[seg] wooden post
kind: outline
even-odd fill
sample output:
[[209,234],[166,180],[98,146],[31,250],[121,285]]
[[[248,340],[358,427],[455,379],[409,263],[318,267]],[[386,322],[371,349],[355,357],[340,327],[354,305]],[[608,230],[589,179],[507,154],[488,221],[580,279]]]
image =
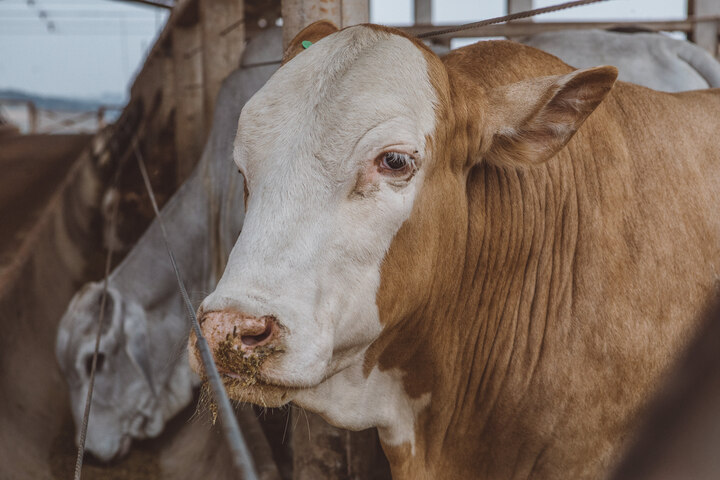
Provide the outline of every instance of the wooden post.
[[28,115],[28,119],[29,127],[28,126],[29,133],[34,134],[38,132],[38,123],[39,125],[38,116],[38,112],[36,106],[31,100],[27,102]]
[[202,57],[203,69],[204,104],[205,128],[208,134],[211,127],[215,103],[223,80],[233,71],[239,67],[241,56],[245,45],[244,0],[200,0],[200,17],[202,26],[203,44],[203,53]]
[[[507,13],[510,14],[524,11],[529,10],[533,8],[533,4],[532,0],[506,0],[507,9]],[[532,17],[527,18],[514,21],[513,23],[518,22],[531,22],[533,21]],[[513,40],[517,40],[521,37],[507,37],[508,39]]]
[[200,157],[205,139],[205,122],[203,86],[203,53],[201,27],[199,21],[191,25],[176,25],[172,33],[175,86],[176,112],[175,119],[175,140],[177,156],[177,169],[178,183],[185,180]]
[[283,36],[283,48],[285,48],[298,32],[308,25],[316,21],[324,19],[331,21],[340,28],[356,24],[369,22],[369,7],[368,0],[282,0]]
[[96,112],[97,130],[98,131],[102,129],[106,126],[105,119],[106,107],[104,106],[100,106]]
[[[389,478],[386,463],[381,453],[378,456],[378,444],[374,431],[358,432],[346,432],[332,427],[319,417],[310,413],[295,411],[292,415],[301,417],[292,420],[296,425],[292,433],[293,459],[293,480],[305,480],[342,479],[365,480],[380,478]],[[369,21],[368,0],[282,0],[283,36],[283,48],[285,48],[298,32],[308,25],[319,20],[326,19],[331,21],[340,28]],[[369,435],[372,441],[366,440]],[[384,473],[378,475],[377,470]]]
[[[415,25],[432,25],[432,0],[414,0],[414,21]],[[448,37],[440,37],[438,38],[433,38],[425,41],[426,44],[433,45],[441,45],[450,50],[452,38]]]
[[427,25],[432,24],[432,0],[414,0],[414,23],[417,25]]
[[[533,8],[533,4],[532,0],[506,0],[507,4],[507,13],[510,14],[528,10],[530,10]],[[531,18],[526,20],[532,21]]]
[[165,81],[161,84],[162,100],[159,115],[163,124],[167,123],[176,107],[176,98],[175,89],[177,80],[175,76],[175,66],[173,61],[172,52],[168,52],[161,56],[160,60],[162,64],[161,72]]
[[[718,51],[718,21],[711,21],[709,22],[699,22],[694,24],[690,39],[709,52],[716,58],[720,55]],[[704,16],[720,16],[720,3],[716,0],[688,0],[688,15],[701,17]]]
[[353,432],[330,427],[320,416],[295,408],[292,413],[293,430],[292,435],[293,467],[293,480],[390,480],[389,466],[380,446],[376,430],[370,429],[358,432]]

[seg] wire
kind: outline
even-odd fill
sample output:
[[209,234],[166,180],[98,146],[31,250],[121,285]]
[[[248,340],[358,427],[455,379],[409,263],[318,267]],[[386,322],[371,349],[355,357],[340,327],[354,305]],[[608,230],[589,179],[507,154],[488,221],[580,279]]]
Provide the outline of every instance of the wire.
[[[74,476],[74,480],[80,480],[84,456],[86,437],[94,388],[95,378],[100,342],[104,321],[108,287],[108,279],[112,262],[112,257],[113,249],[109,245],[106,259],[102,293],[100,307],[100,313],[98,323],[98,328],[92,360],[91,370],[82,423],[76,461]],[[113,237],[116,225],[118,202],[114,203],[112,212],[110,226],[111,232],[110,236]],[[119,164],[114,177],[113,184],[116,184],[119,178],[120,166]]]
[[481,21],[469,23],[453,27],[435,30],[416,35],[417,38],[428,38],[480,27],[514,20],[536,16],[542,14],[606,1],[609,0],[578,0],[547,7],[525,11]]

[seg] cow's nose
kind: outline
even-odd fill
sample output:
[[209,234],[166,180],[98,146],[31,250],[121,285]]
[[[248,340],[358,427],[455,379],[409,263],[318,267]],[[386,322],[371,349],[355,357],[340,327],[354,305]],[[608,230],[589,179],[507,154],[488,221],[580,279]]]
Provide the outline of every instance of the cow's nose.
[[235,350],[248,354],[258,347],[269,345],[277,338],[278,328],[276,319],[271,316],[254,317],[231,311],[206,312],[201,319],[201,328],[213,352],[223,343],[227,344]]

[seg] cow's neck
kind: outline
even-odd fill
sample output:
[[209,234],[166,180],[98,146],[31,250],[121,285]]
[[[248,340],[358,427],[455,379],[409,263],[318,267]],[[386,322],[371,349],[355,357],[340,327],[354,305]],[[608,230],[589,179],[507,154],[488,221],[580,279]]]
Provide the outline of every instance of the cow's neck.
[[472,172],[467,189],[467,230],[444,229],[434,268],[437,281],[430,285],[432,301],[389,333],[379,364],[406,372],[405,386],[411,398],[430,393],[430,408],[417,412],[415,455],[408,445],[385,447],[397,478],[523,478],[530,475],[549,443],[556,418],[547,416],[563,409],[542,406],[565,401],[550,394],[554,389],[545,387],[561,380],[544,367],[548,358],[557,361],[555,348],[567,333],[573,283],[572,270],[577,238],[577,202],[572,161],[566,158],[535,169],[521,170],[482,165]]

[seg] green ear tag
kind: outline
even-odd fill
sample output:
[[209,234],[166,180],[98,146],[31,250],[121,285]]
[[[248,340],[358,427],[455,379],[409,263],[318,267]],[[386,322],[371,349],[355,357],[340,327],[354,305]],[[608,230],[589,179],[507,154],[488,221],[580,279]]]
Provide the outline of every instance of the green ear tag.
[[306,49],[309,48],[312,44],[312,42],[307,40],[303,41],[302,40],[301,44],[305,50]]

